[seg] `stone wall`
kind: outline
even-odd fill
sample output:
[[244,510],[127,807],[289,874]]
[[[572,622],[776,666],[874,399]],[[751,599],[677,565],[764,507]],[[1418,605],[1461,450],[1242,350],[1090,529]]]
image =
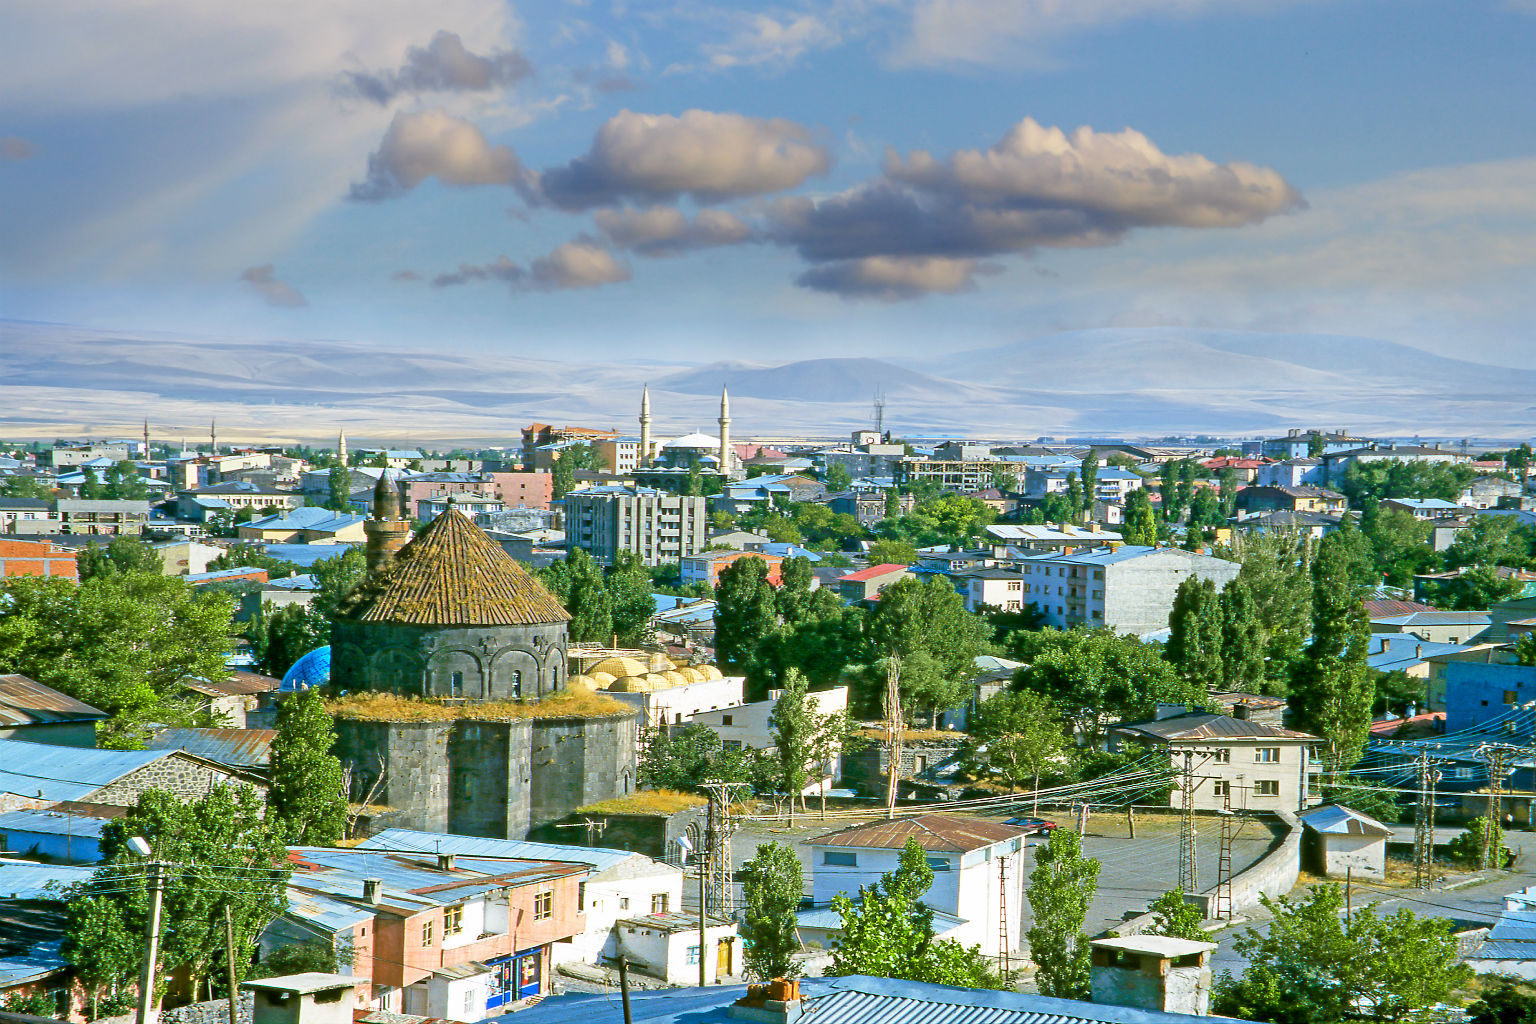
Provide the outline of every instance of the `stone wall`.
[[371,690],[393,692],[409,696],[461,697],[470,701],[536,698],[565,687],[566,641],[565,624],[475,626],[443,628],[342,620],[332,624],[332,686],[341,691]]
[[[883,796],[886,790],[889,767],[889,751],[882,742],[877,741],[858,750],[842,755],[842,781],[845,786],[853,788],[862,796]],[[958,756],[965,738],[957,736],[926,740],[904,740],[901,745],[898,775],[899,779],[907,779],[919,773],[921,760],[921,770],[928,770]]]
[[[218,999],[162,1010],[159,1015],[160,1024],[228,1024],[229,1018],[228,999]],[[253,992],[243,992],[240,1000],[238,1024],[251,1024],[253,1009]],[[136,1013],[99,1019],[94,1024],[135,1024]]]
[[[195,800],[207,795],[214,787],[224,785],[253,785],[243,779],[199,762],[190,757],[171,753],[88,795],[88,802],[127,807],[133,806],[141,794],[151,789],[165,790],[182,799]],[[253,786],[261,794],[265,794],[265,786]]]
[[632,792],[636,768],[637,715],[623,717],[412,722],[390,722],[337,718],[337,755],[353,772],[351,799],[360,802],[382,769],[386,780],[373,801],[386,806],[389,825],[498,838],[523,838],[532,826],[562,820],[578,807]]

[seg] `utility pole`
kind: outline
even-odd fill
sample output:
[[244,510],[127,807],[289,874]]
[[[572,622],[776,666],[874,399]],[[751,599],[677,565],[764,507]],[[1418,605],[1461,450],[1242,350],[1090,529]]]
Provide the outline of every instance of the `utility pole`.
[[887,691],[886,696],[887,718],[887,747],[889,760],[886,815],[887,819],[893,819],[896,803],[900,765],[902,723],[899,694],[900,657],[892,650],[887,656]]
[[1498,842],[1501,827],[1502,795],[1504,776],[1504,761],[1506,750],[1501,744],[1487,751],[1489,763],[1489,791],[1488,814],[1485,824],[1485,831],[1479,868],[1486,870],[1491,866],[1501,866],[1498,862],[1502,859],[1499,851],[1493,848],[1502,844]]
[[1422,752],[1419,761],[1419,790],[1415,813],[1414,859],[1415,863],[1415,882],[1418,889],[1427,890],[1432,883],[1432,872],[1434,843],[1433,828],[1433,791],[1434,777],[1430,765],[1428,750]]
[[1194,817],[1194,800],[1193,749],[1173,752],[1183,757],[1184,763],[1181,778],[1181,796],[1179,840],[1180,846],[1179,891],[1185,893],[1196,891],[1196,835]]
[[699,861],[698,868],[698,928],[699,950],[699,987],[706,987],[707,922],[706,881],[709,871],[709,856],[706,844],[706,851]]
[[228,988],[229,1018],[230,1024],[239,1024],[239,1009],[240,999],[235,967],[234,950],[234,938],[231,907],[227,902],[224,906],[224,923],[226,946],[226,957]]
[[165,864],[157,860],[147,864],[150,895],[150,913],[148,922],[146,953],[141,978],[136,1024],[150,1024],[152,1011],[155,1007],[154,991],[163,898]]

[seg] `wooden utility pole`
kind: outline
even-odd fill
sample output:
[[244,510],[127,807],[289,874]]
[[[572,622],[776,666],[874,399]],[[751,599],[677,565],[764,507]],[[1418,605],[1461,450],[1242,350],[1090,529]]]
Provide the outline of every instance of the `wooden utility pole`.
[[148,865],[148,878],[150,894],[150,912],[148,921],[146,953],[141,978],[136,1024],[150,1024],[151,1013],[156,1004],[154,997],[155,978],[161,923],[164,881],[163,873],[166,865],[159,861],[151,861]]
[[900,657],[893,651],[887,656],[887,691],[886,696],[887,718],[887,747],[889,759],[886,816],[889,820],[894,818],[900,768],[902,722],[899,693]]
[[234,959],[235,952],[231,905],[224,904],[224,927],[225,933],[228,988],[229,1018],[230,1024],[239,1024],[239,1009],[240,999]]

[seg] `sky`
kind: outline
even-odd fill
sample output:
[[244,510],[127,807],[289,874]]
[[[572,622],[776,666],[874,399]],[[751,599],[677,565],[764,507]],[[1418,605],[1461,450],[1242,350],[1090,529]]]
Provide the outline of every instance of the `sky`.
[[774,362],[831,355],[920,359],[1091,327],[1195,327],[1376,337],[1475,362],[1536,369],[1536,0],[833,0],[799,3],[314,0],[229,4],[193,0],[10,5],[0,50],[0,317],[118,329],[281,339],[342,339],[400,349],[594,360]]

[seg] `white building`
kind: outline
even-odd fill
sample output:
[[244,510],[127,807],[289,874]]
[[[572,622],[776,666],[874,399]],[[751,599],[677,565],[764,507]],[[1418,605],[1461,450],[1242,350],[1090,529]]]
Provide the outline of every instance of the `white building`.
[[959,571],[953,578],[958,588],[963,586],[966,609],[974,613],[984,606],[1011,612],[1019,611],[1022,606],[1022,578],[1018,569],[1004,566],[990,566]]
[[1259,486],[1289,487],[1294,488],[1304,486],[1322,486],[1326,480],[1322,461],[1316,458],[1304,457],[1266,464],[1257,468],[1253,484]]
[[[1311,748],[1322,742],[1318,737],[1249,720],[1206,712],[1187,712],[1182,706],[1164,705],[1160,717],[1148,721],[1117,724],[1110,731],[1112,749],[1118,750],[1129,744],[1167,750],[1174,768],[1183,770],[1186,750],[1196,779],[1193,802],[1196,810],[1216,811],[1228,807],[1255,811],[1302,810],[1316,803],[1317,781],[1321,768],[1311,755]],[[1182,790],[1175,786],[1170,796],[1170,807],[1183,808]]]
[[682,908],[684,869],[653,860],[643,854],[623,850],[443,834],[391,827],[357,845],[361,849],[399,850],[451,854],[463,857],[506,858],[579,862],[591,866],[579,892],[579,912],[584,914],[585,929],[567,940],[552,944],[551,959],[555,965],[572,962],[599,964],[604,957],[617,955],[620,940],[616,926],[620,920],[647,914],[665,914]]
[[996,524],[988,526],[985,532],[995,557],[1003,557],[1013,552],[1040,553],[1122,542],[1122,534],[1103,530],[1097,523],[1080,526],[1068,523],[1035,525],[1023,524]]
[[678,986],[699,985],[699,960],[703,959],[706,984],[722,983],[728,976],[741,974],[743,960],[743,946],[735,922],[713,917],[706,917],[704,939],[701,948],[697,914],[674,911],[621,919],[614,928],[617,938],[616,955],[621,952],[631,965],[648,974]]
[[1329,805],[1317,808],[1301,816],[1306,832],[1303,854],[1303,865],[1314,873],[1329,877],[1358,877],[1380,879],[1386,878],[1386,843],[1391,834],[1391,829],[1370,816],[1340,805]]
[[855,826],[820,837],[812,842],[813,902],[819,909],[839,893],[857,896],[860,886],[868,886],[899,867],[900,854],[909,838],[915,839],[924,850],[935,881],[922,900],[935,911],[961,919],[946,935],[967,946],[978,945],[986,956],[1001,956],[1000,930],[1007,934],[1010,952],[1020,948],[1024,879],[1028,872],[1022,831],[998,822],[955,814],[928,814],[906,819],[884,820]]
[[745,677],[724,677],[713,664],[673,668],[664,656],[658,655],[656,665],[633,657],[619,655],[599,661],[584,672],[570,677],[567,686],[603,692],[640,710],[642,730],[668,726],[681,727],[701,713],[743,704]]
[[[777,702],[779,691],[773,691],[770,699],[698,713],[691,719],[718,733],[726,749],[735,750],[743,749],[772,750],[775,746],[770,719]],[[828,689],[808,692],[808,702],[816,714],[824,716],[846,711],[848,706],[848,689],[845,685]],[[823,786],[832,784],[840,776],[839,765],[840,752],[835,752],[823,763],[819,776],[814,770],[805,790],[807,794],[819,792]]]
[[1211,579],[1219,589],[1238,574],[1240,564],[1176,548],[1111,544],[1106,546],[1023,557],[1016,561],[1021,580],[1020,601],[1037,604],[1050,626],[1065,630],[1077,625],[1102,626],[1139,636],[1166,628],[1177,589],[1185,578]]
[[569,492],[564,498],[566,543],[587,549],[597,561],[609,565],[619,552],[635,552],[647,566],[677,560],[706,548],[707,497],[676,495],[650,488],[603,485]]

